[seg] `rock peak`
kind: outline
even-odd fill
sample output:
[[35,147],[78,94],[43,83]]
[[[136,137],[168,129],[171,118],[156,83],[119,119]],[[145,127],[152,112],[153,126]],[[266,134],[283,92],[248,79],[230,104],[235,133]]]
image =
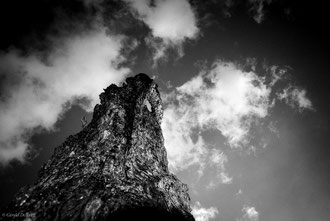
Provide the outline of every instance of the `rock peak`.
[[52,157],[43,167],[39,173],[38,180],[34,185],[23,188],[5,211],[13,213],[31,213],[35,215],[30,220],[186,220],[195,220],[190,213],[190,199],[188,193],[188,187],[168,170],[167,156],[161,129],[161,122],[163,114],[162,102],[155,82],[145,74],[141,74],[128,78],[121,88],[113,84],[106,88],[100,95],[100,104],[95,106],[92,121],[87,125],[78,134],[69,136],[62,145],[56,148]]
[[[111,103],[110,106],[119,101],[122,105],[126,108],[132,109],[133,106],[136,110],[141,109],[145,106],[151,111],[156,119],[160,125],[163,114],[162,102],[158,91],[158,87],[150,77],[143,73],[141,73],[133,77],[126,78],[126,83],[123,83],[122,87],[112,84],[104,90],[104,92],[100,94],[100,99],[101,103],[105,108],[109,108],[109,103]],[[99,105],[96,105],[94,112],[94,114],[98,112]],[[135,114],[134,112],[130,114]],[[130,118],[132,116],[127,116]]]

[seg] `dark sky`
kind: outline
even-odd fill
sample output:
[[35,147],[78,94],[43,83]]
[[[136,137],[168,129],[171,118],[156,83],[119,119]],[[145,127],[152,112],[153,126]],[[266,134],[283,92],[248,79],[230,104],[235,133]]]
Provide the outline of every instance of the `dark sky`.
[[3,0],[0,9],[0,147],[0,207],[5,206],[20,188],[35,181],[39,170],[52,154],[55,147],[63,142],[66,137],[81,130],[81,117],[85,115],[90,120],[93,108],[98,101],[98,94],[111,83],[121,84],[127,76],[143,72],[154,78],[158,84],[163,98],[165,113],[162,126],[171,169],[181,180],[189,185],[193,213],[197,221],[217,220],[258,221],[288,221],[303,220],[324,221],[330,219],[330,124],[330,103],[328,89],[329,38],[328,29],[328,9],[324,2],[271,0],[219,0],[199,1],[175,0],[141,1],[121,0],[35,0],[31,1]]

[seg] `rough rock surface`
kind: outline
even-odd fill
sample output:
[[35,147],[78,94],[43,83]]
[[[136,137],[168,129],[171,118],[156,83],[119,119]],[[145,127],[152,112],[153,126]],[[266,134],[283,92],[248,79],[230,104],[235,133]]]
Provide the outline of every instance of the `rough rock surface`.
[[[37,182],[32,186],[25,187],[18,193],[13,201],[3,213],[14,214],[10,219],[25,220],[131,220],[195,220],[190,213],[190,201],[187,185],[183,184],[177,177],[169,173],[167,157],[160,125],[163,113],[162,104],[156,84],[146,74],[140,74],[127,79],[121,88],[112,84],[100,94],[101,104],[95,106],[92,121],[87,125],[78,134],[68,137],[63,144],[56,148],[52,157],[43,167],[39,173]],[[0,217],[3,220],[10,217]]]

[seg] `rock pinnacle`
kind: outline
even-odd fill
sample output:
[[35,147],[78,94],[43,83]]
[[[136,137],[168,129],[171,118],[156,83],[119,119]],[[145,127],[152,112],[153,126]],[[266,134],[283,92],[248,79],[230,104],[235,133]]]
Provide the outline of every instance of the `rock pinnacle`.
[[157,88],[157,84],[145,74],[139,74],[133,77],[127,78],[121,87],[112,84],[100,94],[100,104],[95,106],[92,120],[78,133],[67,138],[62,145],[56,147],[52,156],[39,172],[36,184],[22,188],[15,198],[2,212],[10,214],[19,214],[23,216],[11,217],[0,217],[0,220],[39,220],[43,221],[54,220],[81,220],[85,221],[122,220],[182,220],[193,221],[194,219],[190,212],[190,201],[187,185],[183,184],[177,177],[169,172],[168,167],[167,155],[161,128],[161,122],[163,114],[162,102]]

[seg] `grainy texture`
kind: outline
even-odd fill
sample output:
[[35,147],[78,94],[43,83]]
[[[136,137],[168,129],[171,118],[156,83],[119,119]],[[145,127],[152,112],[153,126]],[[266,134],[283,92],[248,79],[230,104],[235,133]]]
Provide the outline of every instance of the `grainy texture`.
[[156,85],[146,74],[140,74],[126,80],[122,87],[111,84],[100,96],[101,104],[95,106],[92,121],[81,130],[77,135],[69,136],[63,144],[56,148],[52,157],[43,167],[39,173],[38,179],[35,185],[23,188],[3,213],[14,214],[25,214],[29,217],[1,217],[0,219],[35,220],[162,220],[195,220],[190,213],[190,201],[187,185],[180,182],[177,177],[169,173],[167,157],[160,125],[163,113],[162,102]]

